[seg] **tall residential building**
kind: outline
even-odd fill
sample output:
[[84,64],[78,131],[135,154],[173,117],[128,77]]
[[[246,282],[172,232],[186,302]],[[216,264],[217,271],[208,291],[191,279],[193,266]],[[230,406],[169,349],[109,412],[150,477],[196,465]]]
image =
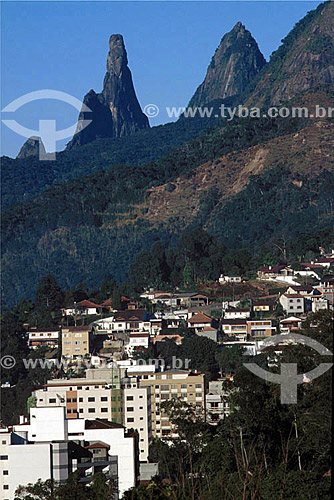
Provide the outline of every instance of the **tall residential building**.
[[136,377],[121,379],[121,368],[113,365],[111,368],[101,369],[86,369],[86,378],[49,380],[44,387],[35,391],[36,407],[40,408],[55,407],[64,407],[67,420],[100,418],[124,425],[128,430],[133,429],[139,432],[139,460],[147,463],[149,447],[152,438],[151,417],[151,392],[150,387],[140,388]]
[[87,326],[79,326],[75,327],[63,327],[61,335],[62,341],[62,356],[70,358],[75,359],[79,357],[83,357],[89,353],[90,341],[90,335],[91,327]]
[[124,400],[124,406],[123,410],[124,420],[124,425],[127,430],[133,429],[137,431],[139,436],[139,458],[140,462],[148,462],[149,446],[151,442],[152,438],[151,409],[151,389],[149,386],[145,387],[139,387],[138,379],[135,377],[123,379],[122,384],[124,388],[124,392],[123,396]]
[[[9,445],[1,449],[0,467],[8,473],[10,483],[4,483],[3,487],[13,485],[11,493],[6,496],[1,496],[1,499],[13,500],[15,488],[20,484],[35,483],[39,477],[43,480],[53,478],[59,481],[66,480],[68,474],[78,468],[81,474],[83,481],[88,482],[90,477],[96,472],[103,472],[113,479],[117,479],[118,494],[113,498],[121,498],[124,492],[135,485],[138,472],[137,451],[137,437],[126,431],[123,425],[111,422],[106,419],[66,419],[65,408],[60,407],[54,408],[30,408],[30,423],[14,426],[13,430],[19,441],[17,450]],[[84,450],[85,454],[81,452],[77,457],[74,452],[79,446]],[[4,479],[6,474],[1,474]]]
[[[139,383],[140,387],[151,387],[151,405],[152,433],[154,437],[164,438],[177,436],[169,419],[165,412],[161,410],[161,403],[169,400],[178,399],[192,405],[196,410],[198,414],[204,418],[205,414],[205,385],[204,374],[185,370],[179,370],[174,369],[156,373],[138,373]],[[131,375],[136,375],[133,371]]]
[[123,397],[122,393],[120,371],[118,367],[114,367],[106,370],[90,369],[86,371],[86,378],[62,379],[58,379],[48,380],[44,387],[34,392],[37,407],[56,407],[60,406],[65,407],[66,415],[66,419],[73,419],[82,418],[86,419],[99,418],[103,418],[121,424],[123,423]]
[[230,414],[230,395],[231,391],[226,389],[224,386],[225,379],[219,379],[221,380],[211,381],[209,383],[208,393],[206,395],[206,418],[207,422],[214,425],[218,424],[219,420],[223,419]]

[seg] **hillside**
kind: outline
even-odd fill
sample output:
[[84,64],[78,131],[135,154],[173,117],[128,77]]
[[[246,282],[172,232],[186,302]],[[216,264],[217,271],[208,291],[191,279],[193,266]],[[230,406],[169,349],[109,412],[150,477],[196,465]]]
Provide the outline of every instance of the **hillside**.
[[141,165],[158,160],[175,148],[180,146],[199,134],[210,125],[210,120],[200,119],[183,119],[176,122],[139,131],[131,136],[112,138],[101,138],[79,147],[57,153],[56,161],[39,161],[38,157],[31,156],[23,159],[13,159],[6,157],[1,157],[2,177],[1,191],[2,195],[2,206],[5,207],[29,199],[54,185],[65,183],[72,179],[87,175],[100,170],[107,170],[114,165]]
[[253,249],[283,235],[289,239],[306,231],[313,232],[333,225],[334,162],[332,156],[334,144],[333,121],[307,122],[300,120],[250,120],[239,119],[202,136],[156,163],[138,167],[114,167],[107,171],[100,171],[51,189],[5,213],[3,217],[3,281],[6,285],[4,296],[6,303],[11,304],[20,296],[31,295],[41,276],[52,272],[62,286],[71,286],[85,280],[91,285],[99,283],[108,272],[121,282],[126,280],[128,268],[140,251],[149,249],[159,238],[166,246],[174,244],[183,230],[199,226],[222,238],[225,245],[234,248],[246,247]]
[[295,25],[294,29],[282,40],[282,44],[271,56],[269,63],[265,65],[257,76],[250,84],[245,93],[245,101],[247,105],[262,107],[279,104],[290,100],[298,93],[307,91],[317,85],[334,84],[334,2],[328,1],[319,5],[317,9],[311,11]]

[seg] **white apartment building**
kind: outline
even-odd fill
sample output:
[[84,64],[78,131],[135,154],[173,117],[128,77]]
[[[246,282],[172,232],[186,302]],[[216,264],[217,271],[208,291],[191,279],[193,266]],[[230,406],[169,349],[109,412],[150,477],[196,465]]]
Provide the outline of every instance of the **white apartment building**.
[[[119,496],[121,497],[126,490],[135,486],[136,480],[136,441],[133,435],[127,434],[123,425],[115,423],[102,419],[89,420],[83,419],[66,419],[65,408],[61,407],[55,408],[50,407],[46,408],[31,408],[30,413],[30,424],[14,426],[14,432],[27,432],[28,440],[34,442],[33,446],[45,443],[45,442],[78,440],[92,442],[102,442],[109,446],[109,458],[117,456],[118,470],[118,482]],[[35,482],[35,476],[31,476],[26,482]],[[23,484],[22,475],[17,480],[19,484]],[[53,477],[45,473],[45,479]],[[40,472],[36,479],[42,477]],[[10,468],[9,469],[9,474],[13,474]],[[7,497],[11,500],[13,497]]]
[[148,462],[149,446],[151,442],[152,438],[151,409],[151,387],[139,387],[137,377],[123,379],[124,389],[124,406],[123,411],[124,425],[127,430],[133,429],[138,431],[139,439],[139,458],[140,462]]
[[209,387],[208,392],[206,395],[206,418],[207,422],[213,425],[218,424],[219,420],[223,419],[230,414],[229,392],[223,388],[223,380],[218,380],[216,381],[209,381]]
[[122,410],[123,406],[123,400],[121,387],[120,372],[118,368],[104,370],[96,369],[91,369],[86,371],[87,378],[63,379],[56,379],[48,380],[44,387],[35,391],[33,394],[36,399],[36,407],[41,408],[50,407],[54,408],[59,407],[65,407],[66,419],[73,419],[82,418],[86,419],[103,418],[121,424],[123,420]]
[[7,429],[0,429],[0,498],[3,500],[13,500],[15,497],[15,491],[19,486],[37,482],[38,478],[44,481],[51,478],[57,481],[62,482],[66,480],[68,476],[69,464],[68,459],[69,453],[68,446],[68,442],[64,441],[29,443],[26,438],[26,433],[21,431],[13,432]]

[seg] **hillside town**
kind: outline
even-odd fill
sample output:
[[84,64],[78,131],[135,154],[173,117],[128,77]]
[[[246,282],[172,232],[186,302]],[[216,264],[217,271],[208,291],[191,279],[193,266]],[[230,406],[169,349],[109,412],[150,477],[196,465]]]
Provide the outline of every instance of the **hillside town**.
[[[244,356],[253,357],[263,354],[269,366],[274,366],[290,340],[282,340],[274,347],[268,347],[264,341],[278,334],[296,333],[310,314],[334,310],[334,251],[311,262],[300,263],[298,270],[289,265],[270,265],[259,268],[254,279],[233,275],[221,275],[217,282],[206,284],[204,294],[202,285],[192,291],[147,289],[135,297],[119,296],[119,308],[114,309],[112,296],[98,304],[90,297],[61,308],[61,324],[56,328],[41,328],[37,325],[25,324],[25,338],[31,352],[37,353],[36,359],[41,365],[53,368],[51,379],[33,391],[28,400],[29,416],[22,415],[19,422],[1,428],[0,488],[6,500],[13,500],[18,486],[50,478],[61,482],[67,479],[69,472],[78,471],[80,481],[88,485],[95,473],[102,472],[114,483],[111,499],[121,499],[125,492],[139,484],[148,484],[159,472],[159,461],[150,458],[150,446],[156,438],[169,443],[179,437],[176,425],[165,405],[169,402],[193,409],[195,417],[215,427],[237,410],[230,401],[234,391],[232,370],[221,370],[215,379],[210,372],[200,371],[193,366],[191,358],[172,356],[167,362],[156,347],[173,345],[181,348],[187,338],[192,344],[199,337],[223,352],[236,350]],[[250,280],[254,293],[249,295]],[[3,389],[11,386],[4,382]]]

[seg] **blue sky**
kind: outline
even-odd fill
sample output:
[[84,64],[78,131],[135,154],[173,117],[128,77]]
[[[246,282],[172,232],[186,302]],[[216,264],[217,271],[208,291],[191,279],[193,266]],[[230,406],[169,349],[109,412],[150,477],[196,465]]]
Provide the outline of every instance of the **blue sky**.
[[[142,107],[150,103],[156,104],[161,110],[158,117],[150,120],[151,126],[169,121],[164,108],[168,106],[185,106],[202,80],[211,58],[223,35],[240,20],[251,31],[266,59],[298,20],[321,2],[312,1],[260,2],[139,2],[14,2],[4,1],[2,5],[2,81],[1,97],[2,108],[13,100],[29,92],[45,89],[52,89],[66,92],[80,99],[92,88],[97,92],[101,91],[107,57],[109,36],[113,33],[121,33],[124,37],[137,95]],[[70,106],[56,101],[36,101],[25,105],[9,117],[7,113],[3,118],[14,119],[26,127],[38,129],[38,119],[57,119],[57,130],[75,123],[78,112]],[[14,157],[26,139],[2,126],[2,154]],[[68,140],[58,143],[58,150],[62,149]]]

